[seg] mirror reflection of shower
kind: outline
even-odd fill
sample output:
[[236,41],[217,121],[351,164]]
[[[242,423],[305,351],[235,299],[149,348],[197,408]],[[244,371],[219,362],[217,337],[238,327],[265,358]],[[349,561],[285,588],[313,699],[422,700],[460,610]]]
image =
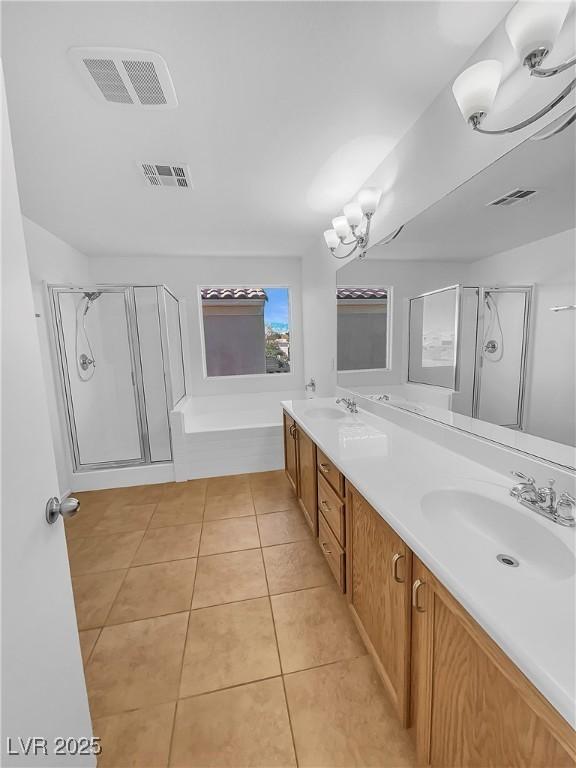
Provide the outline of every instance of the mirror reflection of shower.
[[86,382],[90,380],[94,376],[96,365],[94,354],[87,328],[87,316],[94,302],[101,296],[101,292],[85,292],[79,302],[76,308],[75,351],[76,364],[78,375],[81,381]]
[[485,312],[484,331],[484,335],[482,349],[482,353],[485,360],[492,363],[496,363],[501,361],[504,355],[504,339],[501,321],[497,303],[490,291],[486,291],[484,297]]

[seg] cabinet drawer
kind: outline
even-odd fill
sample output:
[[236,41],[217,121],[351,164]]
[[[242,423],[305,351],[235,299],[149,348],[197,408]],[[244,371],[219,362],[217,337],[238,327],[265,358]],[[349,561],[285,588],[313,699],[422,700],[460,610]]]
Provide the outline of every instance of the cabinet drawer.
[[343,550],[331,530],[322,513],[319,513],[319,542],[321,550],[324,555],[331,570],[341,590],[345,592],[345,555]]
[[323,453],[318,447],[317,449],[317,461],[318,471],[327,479],[330,484],[343,499],[345,495],[345,482],[344,477],[342,474]]
[[318,473],[318,510],[321,512],[341,546],[345,546],[345,528],[344,505],[343,501],[320,473]]

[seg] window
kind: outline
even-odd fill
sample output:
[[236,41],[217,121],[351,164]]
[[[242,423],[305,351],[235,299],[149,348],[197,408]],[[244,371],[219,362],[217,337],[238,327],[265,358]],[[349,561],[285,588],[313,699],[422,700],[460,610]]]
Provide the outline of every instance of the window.
[[226,287],[201,288],[201,297],[206,375],[209,377],[289,373],[291,368],[290,345],[290,293],[287,287]]
[[337,292],[337,347],[338,371],[351,371],[385,369],[389,368],[389,307],[390,289],[382,287],[338,287]]

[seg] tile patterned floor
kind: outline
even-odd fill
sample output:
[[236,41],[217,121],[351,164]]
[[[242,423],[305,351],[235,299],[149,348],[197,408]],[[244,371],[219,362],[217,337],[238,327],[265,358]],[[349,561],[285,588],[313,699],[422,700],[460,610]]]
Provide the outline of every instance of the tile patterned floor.
[[101,736],[103,751],[97,765],[112,768],[182,768],[304,766],[311,768],[361,766],[397,768],[416,765],[410,734],[401,729],[353,623],[347,607],[308,528],[283,471],[78,494],[82,505],[81,514],[65,523],[80,639],[95,736]]

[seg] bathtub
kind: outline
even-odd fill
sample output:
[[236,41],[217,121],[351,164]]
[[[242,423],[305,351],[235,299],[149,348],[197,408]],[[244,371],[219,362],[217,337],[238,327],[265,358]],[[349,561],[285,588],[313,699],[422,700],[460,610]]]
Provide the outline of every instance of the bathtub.
[[180,481],[197,478],[275,470],[284,467],[282,407],[281,400],[304,398],[303,391],[283,391],[274,393],[264,393],[228,396],[184,397],[170,414],[175,480]]

